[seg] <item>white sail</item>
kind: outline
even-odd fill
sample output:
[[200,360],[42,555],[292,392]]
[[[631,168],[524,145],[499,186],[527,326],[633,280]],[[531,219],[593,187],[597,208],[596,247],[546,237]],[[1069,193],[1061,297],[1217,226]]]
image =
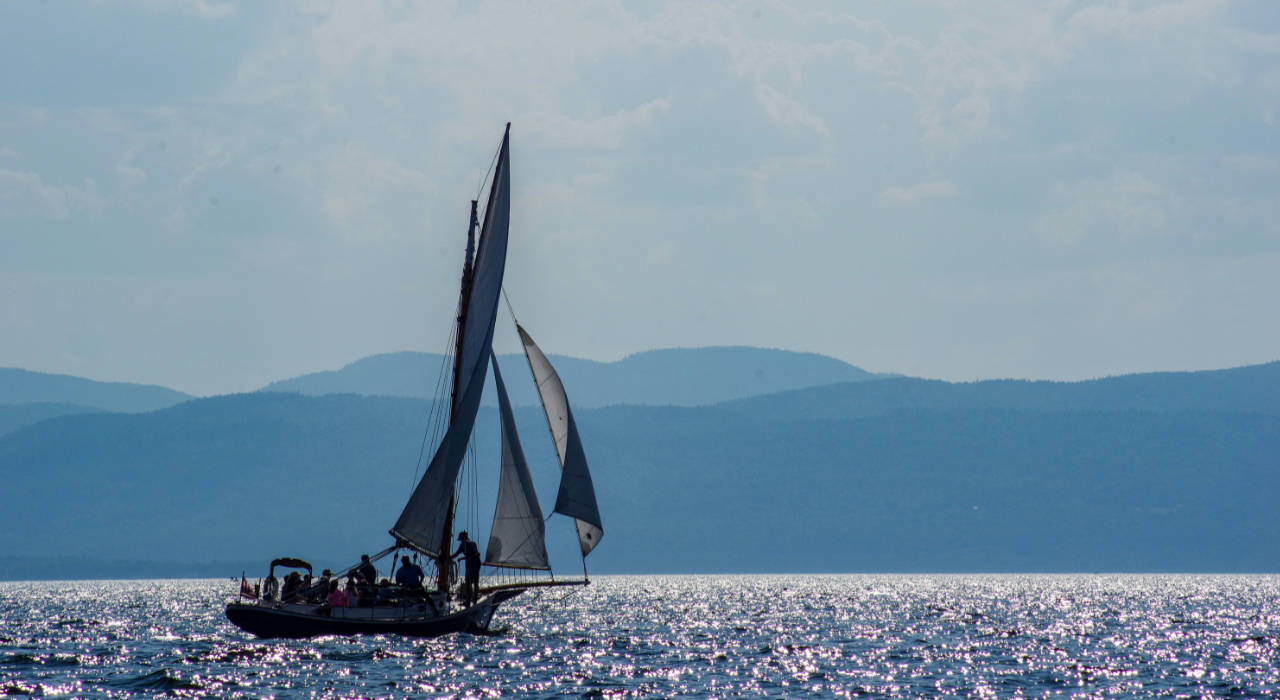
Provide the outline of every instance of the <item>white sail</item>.
[[419,550],[438,555],[442,544],[444,526],[455,484],[471,435],[479,405],[490,355],[494,327],[504,272],[509,224],[510,186],[508,144],[509,127],[504,136],[491,187],[475,261],[472,284],[464,315],[466,321],[458,357],[459,367],[453,418],[425,473],[391,531],[392,535],[411,544]]
[[599,542],[604,534],[591,478],[583,449],[563,385],[555,370],[524,329],[517,324],[517,329],[532,371],[562,468],[562,476],[554,511],[574,518],[583,557],[587,555]]
[[491,359],[499,405],[502,440],[502,458],[497,503],[484,562],[486,565],[516,568],[550,570],[545,546],[544,523],[527,463],[521,447],[507,393],[495,355]]

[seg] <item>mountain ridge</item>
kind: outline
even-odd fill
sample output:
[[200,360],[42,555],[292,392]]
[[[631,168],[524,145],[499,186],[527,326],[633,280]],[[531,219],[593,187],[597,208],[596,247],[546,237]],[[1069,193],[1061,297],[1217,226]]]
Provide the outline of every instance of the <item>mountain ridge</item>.
[[[575,411],[597,488],[606,533],[590,564],[599,573],[891,571],[1276,571],[1280,519],[1272,504],[1280,488],[1280,415],[1266,395],[1280,395],[1280,376],[1270,364],[1231,370],[1071,383],[963,383],[894,379],[818,387],[701,407],[618,405]],[[299,555],[323,566],[344,564],[380,543],[430,456],[432,402],[408,398],[258,392],[197,399],[149,413],[66,415],[16,429],[0,439],[0,550],[12,558],[51,556],[119,561],[183,561],[240,561]],[[516,409],[516,421],[546,513],[560,472],[538,407]],[[495,411],[483,407],[476,426],[475,496],[464,500],[487,512],[496,491],[497,429]],[[573,526],[559,515],[548,522],[549,546],[559,570],[576,568],[576,544],[559,537]],[[488,515],[460,514],[460,522],[484,542]]]
[[17,368],[0,368],[0,405],[29,404],[75,404],[108,411],[139,412],[162,409],[193,397],[185,393],[157,385],[122,382],[104,382],[70,375],[38,372]]
[[[549,356],[574,399],[575,407],[592,408],[621,403],[656,405],[705,405],[735,398],[832,383],[871,380],[891,375],[873,374],[848,363],[818,354],[741,346],[716,346],[697,348],[674,348],[642,351],[608,363],[554,354]],[[307,395],[334,393],[431,398],[448,370],[444,355],[403,351],[367,356],[336,370],[316,372],[270,383],[259,391],[295,391]],[[531,386],[513,381],[508,388],[513,405],[536,405],[538,400]],[[523,354],[499,355],[500,366],[526,365]],[[486,386],[485,405],[497,405],[490,386]]]

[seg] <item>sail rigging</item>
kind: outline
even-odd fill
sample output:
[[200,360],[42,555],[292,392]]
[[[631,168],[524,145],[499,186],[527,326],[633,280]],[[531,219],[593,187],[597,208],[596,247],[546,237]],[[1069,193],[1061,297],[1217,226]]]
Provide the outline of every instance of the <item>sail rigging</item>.
[[575,518],[581,552],[584,557],[591,552],[603,536],[603,528],[584,451],[563,385],[556,371],[522,326],[517,323],[517,329],[536,384],[562,469],[561,481],[553,511]]
[[545,545],[544,522],[534,489],[532,478],[520,443],[510,403],[495,355],[491,360],[499,406],[502,440],[502,456],[497,501],[484,563],[489,566],[529,569],[549,570],[550,566]]
[[[466,582],[454,586],[452,538],[460,469],[470,454],[471,440],[490,363],[498,396],[502,443],[498,496],[484,564],[494,567],[550,572],[544,521],[517,432],[511,405],[492,345],[507,256],[510,209],[509,123],[495,158],[483,224],[477,223],[477,201],[472,201],[457,308],[448,427],[392,530],[394,545],[342,571],[356,591],[349,598],[336,590],[324,599],[325,583],[275,595],[253,595],[246,603],[247,580],[242,579],[239,599],[225,607],[227,618],[241,628],[263,637],[306,637],[333,634],[393,633],[427,637],[463,631],[480,632],[488,630],[498,606],[528,590],[587,584],[585,557],[604,534],[582,448],[560,379],[525,331],[517,325],[556,444],[563,475],[554,511],[574,517],[584,559],[582,579],[570,580],[513,574],[518,580],[481,582],[475,546],[468,546]],[[435,558],[435,588],[423,585],[421,569],[415,573],[406,555],[397,584],[379,582],[371,563],[406,546]],[[279,559],[286,562],[310,565],[296,559]]]
[[441,554],[441,542],[450,535],[444,531],[451,515],[454,487],[473,429],[487,372],[507,252],[510,200],[509,150],[509,124],[502,142],[486,209],[470,285],[460,317],[461,336],[458,355],[453,418],[426,471],[391,531],[392,535],[419,550],[437,556]]

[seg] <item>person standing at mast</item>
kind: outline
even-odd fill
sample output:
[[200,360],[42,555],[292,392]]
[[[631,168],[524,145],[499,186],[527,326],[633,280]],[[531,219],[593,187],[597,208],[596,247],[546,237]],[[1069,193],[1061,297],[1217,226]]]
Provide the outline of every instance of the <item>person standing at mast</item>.
[[467,606],[474,604],[478,596],[479,578],[481,563],[481,557],[477,545],[469,538],[466,530],[460,532],[458,536],[459,546],[452,556],[455,558],[460,555],[465,558],[465,587],[464,594]]

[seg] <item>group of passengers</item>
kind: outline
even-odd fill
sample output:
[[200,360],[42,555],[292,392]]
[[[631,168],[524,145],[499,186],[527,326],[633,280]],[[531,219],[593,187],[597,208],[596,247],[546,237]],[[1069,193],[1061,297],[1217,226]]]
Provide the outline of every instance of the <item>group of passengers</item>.
[[411,597],[419,597],[427,592],[423,589],[424,571],[418,565],[411,562],[409,556],[402,556],[402,563],[395,575],[395,581],[397,588],[393,588],[390,581],[385,578],[378,582],[376,569],[367,555],[362,555],[361,564],[349,574],[343,588],[338,580],[327,581],[327,597],[325,601],[331,607],[370,607],[389,601],[395,597],[407,595]]
[[[331,608],[348,607],[368,607],[391,603],[393,599],[407,597],[420,599],[429,592],[423,586],[426,577],[422,568],[411,561],[408,555],[401,556],[401,564],[394,576],[394,585],[387,579],[378,580],[378,573],[368,554],[363,554],[359,565],[350,571],[343,586],[328,568],[324,570],[320,578],[314,581],[310,572],[304,575],[292,570],[285,578],[279,592],[280,601],[326,604]],[[462,595],[468,604],[474,603],[477,595],[480,561],[478,549],[463,530],[459,535],[459,549],[453,556],[465,558],[466,572]],[[273,574],[267,578],[264,599],[273,599],[277,583]]]

